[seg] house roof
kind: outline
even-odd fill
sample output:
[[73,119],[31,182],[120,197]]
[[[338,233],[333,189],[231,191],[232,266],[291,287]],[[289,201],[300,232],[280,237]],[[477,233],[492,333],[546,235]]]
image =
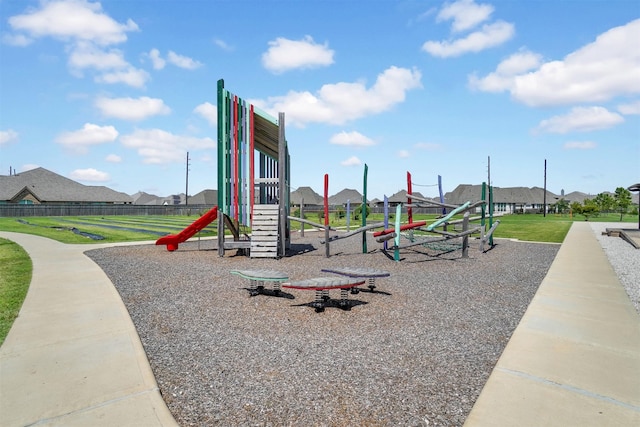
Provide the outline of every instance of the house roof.
[[[403,189],[397,192],[388,198],[388,202],[391,203],[407,203],[407,191]],[[417,192],[413,192],[412,194],[416,195],[416,196],[424,198],[424,197],[421,193]]]
[[351,189],[343,189],[343,190],[334,195],[329,197],[328,201],[329,205],[337,206],[338,205],[346,205],[348,200],[352,204],[358,204],[362,203],[362,194],[355,190]]
[[[507,188],[493,187],[493,203],[511,203],[527,205],[534,204],[544,204],[545,189],[538,187],[527,188],[529,187],[509,187]],[[475,185],[461,184],[452,191],[445,194],[445,199],[447,203],[459,205],[469,201],[474,202],[482,199],[482,185]],[[550,191],[546,191],[546,200],[547,204],[553,204],[559,197]]]
[[0,176],[0,200],[11,202],[19,202],[29,193],[41,202],[73,202],[77,203],[82,202],[132,203],[133,199],[127,194],[115,191],[105,186],[87,186],[40,167],[16,175]]
[[199,204],[203,205],[216,206],[218,203],[218,194],[217,190],[206,189],[194,195],[189,197],[188,202],[190,204]]
[[144,192],[138,192],[134,194],[133,193],[132,197],[134,201],[133,203],[137,205],[162,205],[162,198],[158,196]]
[[290,203],[296,205],[300,205],[303,199],[305,205],[323,205],[324,201],[323,197],[319,195],[310,187],[299,187],[290,193]]

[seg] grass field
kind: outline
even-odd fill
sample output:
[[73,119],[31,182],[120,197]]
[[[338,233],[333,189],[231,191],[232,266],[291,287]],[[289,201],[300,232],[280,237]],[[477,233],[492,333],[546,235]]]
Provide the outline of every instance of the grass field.
[[32,265],[31,260],[22,247],[8,240],[0,238],[0,275],[0,345],[3,343],[15,319],[18,315],[19,311],[26,296],[31,279],[32,271]]

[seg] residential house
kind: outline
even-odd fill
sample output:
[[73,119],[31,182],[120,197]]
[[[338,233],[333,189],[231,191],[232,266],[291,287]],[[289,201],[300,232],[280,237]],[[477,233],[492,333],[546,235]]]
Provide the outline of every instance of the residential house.
[[[538,187],[511,187],[505,188],[493,187],[493,196],[494,212],[507,213],[542,212],[545,202],[545,189]],[[468,201],[474,202],[482,199],[482,185],[475,185],[461,184],[451,192],[446,193],[444,197],[447,204],[460,205]],[[557,202],[559,197],[550,191],[546,191],[546,204],[548,206]],[[489,195],[485,194],[488,200]]]
[[336,207],[342,207],[346,208],[348,202],[351,207],[358,206],[362,203],[363,196],[358,191],[351,189],[344,189],[336,194],[328,198],[328,205]]
[[188,201],[188,205],[205,205],[213,207],[213,206],[217,206],[218,202],[218,194],[217,190],[206,189],[192,196],[189,196]]
[[323,207],[324,205],[324,198],[316,193],[311,187],[299,187],[290,193],[290,205],[298,207],[303,203],[304,203],[305,208],[311,208],[311,209]]
[[73,204],[129,204],[133,203],[132,197],[124,193],[115,191],[105,186],[87,186],[40,167],[28,171],[0,177],[0,204],[46,204],[50,205]]

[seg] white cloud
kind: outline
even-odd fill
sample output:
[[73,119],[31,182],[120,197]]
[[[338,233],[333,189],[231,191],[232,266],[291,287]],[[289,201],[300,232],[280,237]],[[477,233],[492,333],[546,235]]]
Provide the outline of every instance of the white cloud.
[[89,123],[86,123],[83,128],[75,131],[64,132],[55,138],[55,142],[80,153],[86,153],[89,146],[112,142],[115,141],[118,136],[118,131],[112,126],[101,126]]
[[110,175],[105,172],[99,171],[93,168],[86,169],[77,169],[73,171],[69,174],[69,178],[75,180],[79,181],[92,182],[105,182],[110,180]]
[[572,141],[564,144],[563,148],[569,150],[573,149],[584,150],[588,150],[593,149],[597,147],[597,143],[590,141]]
[[515,79],[518,75],[529,71],[538,68],[542,61],[542,56],[527,50],[521,50],[500,62],[495,71],[482,78],[478,78],[475,74],[469,75],[468,80],[470,88],[487,92],[500,92],[509,90],[513,87]]
[[217,146],[217,142],[210,138],[198,138],[187,136],[177,135],[158,129],[142,130],[138,129],[131,134],[121,136],[120,140],[123,145],[128,148],[136,149],[139,155],[143,158],[143,162],[149,164],[161,164],[183,162],[186,151],[209,149],[215,149]]
[[511,91],[513,98],[529,106],[548,106],[592,102],[603,102],[618,96],[627,96],[640,93],[640,50],[630,47],[631,40],[640,40],[640,18],[625,25],[613,28],[598,36],[595,41],[566,56],[562,61],[553,61],[543,64],[537,71],[517,76]]
[[0,146],[3,145],[16,141],[17,141],[18,137],[18,133],[11,129],[7,129],[9,130],[0,131]]
[[216,37],[213,41],[214,45],[226,51],[230,51],[234,50],[234,48],[228,44],[228,43],[221,39],[217,38]]
[[586,132],[610,128],[624,122],[624,118],[617,113],[613,113],[602,107],[574,107],[568,114],[564,115],[555,116],[545,120],[541,121],[536,130],[540,132],[562,134],[573,132]]
[[122,160],[121,156],[114,154],[110,154],[104,159],[108,162],[113,163],[118,163],[122,162]]
[[627,115],[640,115],[640,101],[630,102],[632,103],[623,104],[619,105],[617,109],[621,113]]
[[167,115],[171,113],[171,109],[166,105],[162,99],[145,97],[141,97],[136,99],[132,98],[108,98],[102,97],[95,100],[95,105],[105,117],[110,117],[132,121],[140,121],[156,115]]
[[488,4],[477,4],[472,0],[460,0],[452,3],[445,4],[436,17],[437,22],[452,20],[452,31],[457,32],[466,31],[489,19],[495,8]]
[[361,160],[357,157],[355,156],[353,156],[341,162],[341,165],[344,166],[358,166],[362,164]]
[[130,19],[124,24],[119,23],[104,13],[100,3],[93,3],[83,0],[62,0],[60,1],[42,1],[39,8],[34,9],[25,14],[13,16],[8,19],[9,24],[14,31],[26,33],[32,38],[47,37],[47,36],[66,41],[82,40],[89,41],[103,46],[112,44],[121,43],[127,40],[127,32],[140,30],[136,23]]
[[88,42],[80,42],[66,49],[70,52],[68,60],[68,64],[72,74],[77,77],[83,77],[84,70],[93,70],[97,72],[94,78],[95,81],[101,83],[123,83],[133,87],[144,87],[149,78],[149,74],[145,71],[141,69],[137,69],[125,60],[122,50],[116,49],[107,49]]
[[149,74],[144,70],[132,68],[127,68],[129,69],[106,73],[96,76],[94,80],[98,83],[116,84],[121,83],[138,88],[143,88],[149,78]]
[[399,150],[397,153],[397,157],[402,158],[409,158],[410,156],[410,152],[407,150],[406,150],[402,149],[404,150]]
[[513,24],[502,21],[498,21],[494,23],[484,25],[481,30],[472,33],[463,38],[456,39],[452,41],[428,41],[423,44],[422,49],[426,52],[434,56],[443,58],[459,56],[469,52],[478,52],[502,44],[512,38],[515,33],[515,28]]
[[363,135],[356,131],[350,132],[343,131],[334,135],[330,138],[330,143],[337,145],[351,146],[362,147],[375,145],[375,142],[371,139]]
[[212,126],[216,126],[217,122],[217,106],[212,104],[206,101],[205,103],[198,105],[193,111],[198,114],[202,117],[207,120],[208,123]]
[[202,63],[185,56],[180,55],[170,50],[167,56],[167,61],[179,67],[184,69],[193,70],[202,66]]
[[301,40],[291,40],[281,37],[269,42],[269,48],[262,56],[262,63],[265,69],[275,73],[281,73],[292,69],[325,67],[334,63],[333,57],[334,51],[328,48],[328,44],[316,44],[311,36],[306,36]]
[[323,86],[316,93],[291,91],[283,96],[272,97],[265,100],[257,100],[251,101],[258,107],[274,115],[281,111],[287,111],[287,123],[292,125],[301,127],[309,123],[324,123],[340,125],[350,121],[386,111],[405,100],[406,92],[412,89],[421,88],[421,73],[416,69],[409,69],[392,66],[378,76],[373,86],[367,88],[363,82],[327,84]]
[[72,70],[81,70],[87,68],[92,68],[98,70],[103,70],[120,69],[129,67],[128,63],[124,58],[122,50],[114,49],[106,50],[89,43],[81,43],[73,48],[69,56],[68,63]]
[[12,46],[23,47],[30,45],[34,40],[28,37],[23,34],[4,34],[2,37],[2,43]]
[[118,23],[104,12],[100,3],[93,3],[83,0],[56,0],[54,1],[41,1],[40,6],[21,15],[17,15],[9,18],[9,25],[17,33],[4,36],[5,41],[17,45],[25,45],[34,39],[48,37],[65,42],[69,56],[68,63],[71,73],[78,77],[82,77],[85,70],[94,70],[97,74],[93,79],[99,83],[120,83],[139,88],[143,88],[150,75],[145,71],[134,67],[125,60],[122,51],[115,49],[106,49],[110,45],[126,42],[128,32],[140,30],[130,18],[125,24]]
[[159,70],[164,68],[166,64],[166,61],[162,58],[161,58],[159,50],[154,48],[150,51],[148,55],[152,62],[152,65],[154,69]]

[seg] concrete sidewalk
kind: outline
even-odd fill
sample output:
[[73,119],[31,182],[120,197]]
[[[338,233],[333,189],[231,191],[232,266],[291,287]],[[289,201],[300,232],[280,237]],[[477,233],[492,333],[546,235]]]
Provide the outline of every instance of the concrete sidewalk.
[[24,234],[0,232],[0,236],[18,243],[29,253],[33,263],[33,275],[30,287],[20,313],[0,350],[0,425],[5,427],[34,425],[53,426],[172,426],[177,425],[162,398],[136,330],[119,295],[109,279],[97,265],[82,253],[87,250],[110,245],[67,245],[45,238]]
[[492,426],[563,426],[640,426],[640,318],[619,281],[589,224],[576,222],[572,226],[551,267],[496,365],[465,423],[465,427]]

